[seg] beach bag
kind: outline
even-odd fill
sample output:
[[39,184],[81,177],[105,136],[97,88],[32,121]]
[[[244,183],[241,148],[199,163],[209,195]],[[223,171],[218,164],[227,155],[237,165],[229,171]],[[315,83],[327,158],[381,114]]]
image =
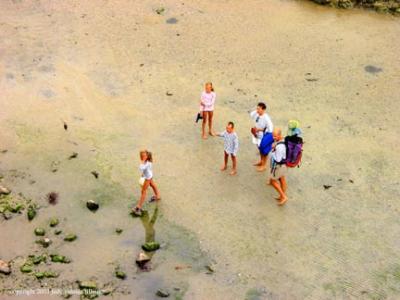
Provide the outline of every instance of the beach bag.
[[143,186],[145,182],[145,178],[142,176],[141,176],[138,181],[138,182],[141,187]]
[[285,162],[287,167],[293,168],[297,166],[298,168],[300,165],[302,157],[303,145],[303,140],[302,138],[295,135],[293,136],[289,136],[285,137],[286,153],[286,158]]
[[199,120],[203,119],[202,112],[198,112],[195,119],[195,121],[197,124]]
[[268,132],[264,134],[259,147],[260,153],[264,156],[268,155],[272,148],[272,145],[274,141],[272,133]]

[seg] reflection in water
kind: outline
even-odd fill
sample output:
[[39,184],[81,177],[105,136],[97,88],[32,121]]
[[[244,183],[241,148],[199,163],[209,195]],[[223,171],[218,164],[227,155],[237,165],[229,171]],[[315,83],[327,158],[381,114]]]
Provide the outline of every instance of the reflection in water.
[[[155,232],[154,225],[157,219],[158,213],[158,204],[156,204],[153,212],[152,217],[148,211],[144,211],[140,219],[144,227],[145,231],[145,238],[144,245],[150,245],[155,243]],[[150,271],[151,267],[150,262],[155,252],[156,251],[141,251],[137,257],[136,262],[139,268],[144,271]]]
[[155,242],[155,234],[154,225],[157,219],[158,213],[158,204],[156,204],[154,211],[152,216],[150,217],[149,211],[144,211],[142,217],[140,218],[144,227],[145,231],[145,243],[151,242]]

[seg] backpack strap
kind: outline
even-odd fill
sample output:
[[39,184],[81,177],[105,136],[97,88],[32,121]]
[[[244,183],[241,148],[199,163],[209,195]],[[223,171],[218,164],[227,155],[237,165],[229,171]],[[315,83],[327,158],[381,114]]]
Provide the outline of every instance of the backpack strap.
[[[277,143],[275,147],[275,150],[277,146],[283,144],[285,147],[286,154],[287,156],[286,143],[283,141],[281,141]],[[274,162],[278,165],[282,165],[286,164],[286,159],[282,159],[282,161],[280,162]]]

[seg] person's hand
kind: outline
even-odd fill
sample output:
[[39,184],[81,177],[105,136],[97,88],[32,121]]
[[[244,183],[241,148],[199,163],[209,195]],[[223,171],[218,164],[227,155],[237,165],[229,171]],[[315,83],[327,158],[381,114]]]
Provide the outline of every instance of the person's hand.
[[253,136],[257,137],[257,128],[256,127],[252,127],[251,130],[251,134],[252,132]]

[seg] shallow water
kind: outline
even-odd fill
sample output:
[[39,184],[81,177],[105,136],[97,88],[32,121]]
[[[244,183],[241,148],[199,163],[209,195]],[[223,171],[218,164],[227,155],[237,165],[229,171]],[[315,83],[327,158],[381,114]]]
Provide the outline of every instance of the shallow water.
[[[19,265],[27,255],[43,251],[34,242],[33,230],[55,215],[60,218],[62,231],[78,233],[78,241],[67,243],[56,237],[48,250],[72,257],[72,264],[47,266],[60,272],[60,279],[41,282],[58,288],[65,281],[96,279],[100,285],[109,283],[116,288],[114,299],[153,299],[158,288],[168,287],[172,298],[197,299],[395,299],[400,297],[398,223],[400,184],[397,123],[400,76],[398,59],[400,24],[396,18],[358,10],[345,11],[316,6],[306,2],[278,1],[180,1],[163,1],[164,13],[160,16],[154,11],[161,5],[150,1],[130,2],[54,2],[2,1],[0,5],[0,148],[9,150],[0,154],[0,173],[5,177],[1,183],[43,205],[37,218],[29,223],[23,215],[0,223],[0,259],[10,260],[18,256],[11,277],[1,276],[1,289],[15,287],[39,287],[38,281],[19,272]],[[251,125],[247,112],[260,100],[265,100],[275,125],[283,127],[290,118],[300,119],[306,140],[303,166],[289,173],[289,201],[285,207],[276,207],[274,191],[265,184],[267,174],[257,174],[251,164],[257,157],[248,132]],[[153,255],[151,272],[138,272],[134,260],[145,240],[144,224],[129,215],[129,210],[139,196],[138,150],[150,148],[155,156],[154,173],[163,198],[154,228],[156,239],[165,246]],[[214,126],[221,131],[229,120],[235,121],[240,140],[239,175],[231,177],[218,171],[222,158],[222,141],[215,137],[202,142],[194,120],[203,83],[212,80],[218,94]],[[46,204],[46,193],[57,191],[61,198],[56,206]],[[86,210],[87,199],[97,199],[102,207],[95,213]],[[117,264],[127,273],[128,279],[122,282],[112,275]],[[207,274],[206,265],[212,265],[216,273]],[[73,151],[79,153],[78,158],[67,160]],[[171,17],[179,21],[175,24],[166,24]],[[115,233],[117,226],[124,230],[120,236]],[[100,174],[97,180],[91,173],[94,169]],[[63,127],[64,120],[69,125],[66,132]]]

